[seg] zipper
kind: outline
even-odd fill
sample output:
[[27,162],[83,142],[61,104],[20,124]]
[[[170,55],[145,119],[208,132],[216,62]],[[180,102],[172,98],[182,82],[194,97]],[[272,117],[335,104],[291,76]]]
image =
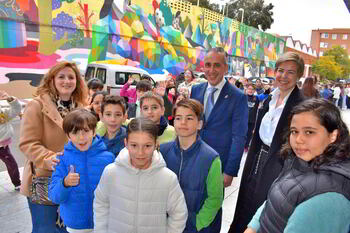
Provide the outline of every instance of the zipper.
[[136,212],[135,219],[135,223],[136,233],[138,232],[138,210],[139,196],[139,192],[140,178],[140,174],[138,174],[137,188],[136,192],[137,190],[136,195],[137,199],[136,204],[136,209],[135,214]]
[[259,163],[260,163],[262,150],[260,150],[260,151],[257,162],[254,173],[256,175],[258,173]]
[[181,174],[183,162],[183,151],[181,148],[181,158],[179,172],[179,183],[180,185],[181,178]]

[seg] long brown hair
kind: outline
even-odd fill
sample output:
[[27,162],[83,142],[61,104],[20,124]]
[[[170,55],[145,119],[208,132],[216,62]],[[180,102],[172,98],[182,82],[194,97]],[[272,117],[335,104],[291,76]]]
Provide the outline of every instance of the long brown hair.
[[316,88],[314,86],[314,79],[311,77],[307,77],[304,81],[302,88],[301,88],[303,93],[305,97],[310,98],[319,96],[317,94],[318,92]]
[[86,104],[87,96],[87,88],[83,79],[75,63],[70,62],[66,61],[62,61],[50,68],[50,69],[43,77],[41,80],[40,84],[35,93],[34,96],[38,96],[44,94],[48,94],[52,96],[57,97],[58,96],[58,92],[54,84],[54,77],[63,69],[67,67],[71,68],[74,72],[76,76],[76,87],[73,93],[72,92],[72,97],[75,102],[85,105]]

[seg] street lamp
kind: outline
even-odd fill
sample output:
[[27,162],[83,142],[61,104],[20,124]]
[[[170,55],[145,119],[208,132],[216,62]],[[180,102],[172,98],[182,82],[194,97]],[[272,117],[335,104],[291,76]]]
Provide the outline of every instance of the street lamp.
[[239,11],[242,11],[241,22],[241,24],[243,24],[244,18],[244,9],[243,8],[239,8]]
[[232,1],[232,0],[228,2],[223,5],[223,13],[222,13],[224,17],[225,13],[225,6],[226,8],[226,17],[228,17],[228,9],[229,5],[230,5],[237,2],[239,0]]

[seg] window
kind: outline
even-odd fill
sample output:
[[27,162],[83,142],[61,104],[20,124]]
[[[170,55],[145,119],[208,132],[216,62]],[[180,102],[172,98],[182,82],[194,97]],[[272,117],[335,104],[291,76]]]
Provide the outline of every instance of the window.
[[343,34],[342,40],[343,38],[343,40],[347,40],[348,39],[348,35],[347,34]]
[[96,72],[96,78],[100,79],[102,82],[103,83],[105,84],[106,82],[106,69],[102,68],[98,68]]
[[85,80],[87,81],[94,77],[94,72],[95,68],[93,67],[88,67],[85,74]]
[[127,74],[123,73],[116,72],[115,75],[115,83],[118,85],[124,85],[126,82],[126,75]]
[[343,44],[340,46],[344,49],[346,49],[348,47],[344,44]]
[[324,42],[320,42],[320,48],[328,48],[328,43]]
[[332,40],[336,40],[337,38],[337,34],[332,34]]
[[328,33],[322,33],[321,36],[321,38],[328,38]]
[[128,81],[129,77],[133,76],[134,80],[135,80],[132,85],[136,85],[136,82],[140,81],[141,77],[139,73],[134,73],[120,72],[116,72],[115,75],[115,84],[118,85],[123,85]]

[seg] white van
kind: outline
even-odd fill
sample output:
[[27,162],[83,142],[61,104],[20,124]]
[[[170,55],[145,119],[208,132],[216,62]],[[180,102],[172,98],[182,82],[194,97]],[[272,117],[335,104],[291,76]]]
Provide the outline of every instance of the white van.
[[[140,80],[142,76],[148,76],[147,79],[151,80],[153,87],[155,83],[148,72],[142,69],[131,66],[123,65],[109,64],[105,64],[101,62],[91,62],[87,67],[85,73],[85,80],[88,81],[92,78],[97,78],[101,80],[104,85],[104,90],[111,94],[116,95],[120,95],[120,90],[127,81],[128,81],[129,77],[133,76],[137,82]],[[135,81],[132,85],[136,85]]]

